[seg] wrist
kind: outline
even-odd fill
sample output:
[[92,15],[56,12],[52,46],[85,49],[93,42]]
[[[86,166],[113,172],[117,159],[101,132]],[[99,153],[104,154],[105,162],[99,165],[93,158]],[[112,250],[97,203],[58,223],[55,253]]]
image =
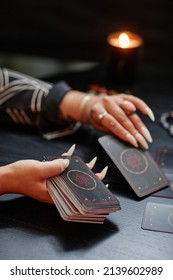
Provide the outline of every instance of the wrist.
[[91,123],[91,111],[94,105],[100,101],[105,97],[105,96],[104,92],[103,94],[99,94],[99,95],[92,94],[92,96],[82,109],[81,114],[81,118],[83,123],[88,124],[90,125]]
[[61,102],[60,107],[61,112],[64,121],[74,121],[79,122],[85,124],[90,124],[90,112],[95,103],[96,103],[100,100],[106,95],[104,94],[95,95],[91,93],[87,94],[82,92],[76,91],[71,91],[66,94]]
[[10,177],[11,177],[10,165],[8,165],[0,167],[0,195],[11,192],[11,181]]
[[98,98],[99,100],[98,96],[97,96],[93,94],[88,94],[83,98],[83,102],[81,103],[80,110],[80,118],[82,123],[86,124],[90,124],[90,112],[92,107],[96,102],[97,104]]
[[64,97],[60,105],[61,114],[62,114],[64,122],[65,121],[74,121],[84,123],[82,116],[83,112],[84,109],[86,105],[93,97],[93,95],[92,95],[77,91],[69,91]]
[[11,193],[21,193],[20,190],[20,181],[19,177],[15,168],[16,163],[13,163],[0,167],[0,194]]

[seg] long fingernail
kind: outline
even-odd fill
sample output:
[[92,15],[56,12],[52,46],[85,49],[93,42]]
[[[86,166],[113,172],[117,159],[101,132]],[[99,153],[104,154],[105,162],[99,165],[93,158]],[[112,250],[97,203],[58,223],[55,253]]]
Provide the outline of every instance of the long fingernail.
[[100,173],[103,181],[104,177],[105,178],[108,168],[108,166],[106,166]]
[[62,154],[64,156],[71,156],[73,153],[75,149],[76,146],[77,145],[73,144],[68,151]]
[[91,170],[93,168],[96,162],[97,158],[98,157],[94,157],[88,164]]
[[141,127],[142,132],[143,136],[147,139],[148,142],[152,143],[152,139],[151,135],[149,131],[146,127]]
[[136,140],[131,134],[127,133],[126,137],[127,137],[128,142],[132,144],[133,146],[138,147],[138,144]]
[[63,163],[65,168],[67,168],[70,162],[69,159],[63,159]]
[[148,149],[148,145],[146,141],[143,136],[139,133],[137,133],[136,136],[136,138],[141,145],[144,149]]
[[146,107],[147,114],[152,121],[155,121],[155,117],[153,112],[152,111],[149,107]]

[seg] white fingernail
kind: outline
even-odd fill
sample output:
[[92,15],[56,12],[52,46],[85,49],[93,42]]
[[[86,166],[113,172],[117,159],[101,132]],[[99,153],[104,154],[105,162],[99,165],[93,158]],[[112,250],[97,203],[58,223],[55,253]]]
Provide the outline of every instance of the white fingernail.
[[63,163],[65,168],[67,168],[70,162],[69,159],[63,159]]
[[97,158],[98,157],[94,157],[89,163],[89,165],[91,170],[94,166],[96,162]]
[[148,145],[146,141],[143,136],[139,133],[137,133],[136,136],[136,138],[141,145],[144,149],[148,149]]
[[141,127],[142,133],[147,140],[148,142],[152,143],[152,139],[151,135],[149,131],[146,127]]
[[152,121],[155,121],[155,117],[152,111],[149,107],[146,107],[147,114]]
[[127,133],[126,135],[128,142],[132,144],[133,146],[138,147],[138,144],[136,140],[131,134]]
[[105,177],[108,169],[108,166],[106,166],[100,173],[102,177],[102,181]]
[[77,145],[73,144],[68,151],[62,154],[64,156],[71,156],[73,153],[75,149],[76,146]]

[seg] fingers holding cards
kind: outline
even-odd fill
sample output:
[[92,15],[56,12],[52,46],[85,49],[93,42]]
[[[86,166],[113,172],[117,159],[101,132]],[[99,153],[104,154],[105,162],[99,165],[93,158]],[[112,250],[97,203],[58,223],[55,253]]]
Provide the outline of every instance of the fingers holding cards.
[[48,180],[48,190],[62,218],[67,221],[79,222],[92,223],[103,223],[107,215],[121,209],[118,201],[116,198],[101,181],[105,176],[107,171],[107,167],[105,168],[96,176],[90,168],[94,168],[93,167],[97,159],[95,158],[87,164],[82,161],[79,157],[75,156],[65,156],[69,159],[70,163],[66,170],[59,175],[53,177]]
[[[74,143],[69,149],[68,151],[62,154],[63,157],[66,156],[64,157],[68,156],[72,156],[74,153],[76,146]],[[108,169],[107,165],[100,173],[96,173],[96,176],[101,180],[103,180],[105,177]],[[97,159],[97,157],[95,157],[88,163],[85,164],[91,169],[93,169],[96,163]]]
[[[102,171],[100,173],[96,173],[96,176],[101,180],[103,180],[105,177],[107,173],[108,167],[107,165],[106,167],[104,167]],[[91,169],[93,169],[94,166],[96,162],[97,158],[98,157],[95,157],[88,163],[85,164]]]
[[85,164],[91,169],[93,168],[97,160],[97,157],[95,157],[88,163]]

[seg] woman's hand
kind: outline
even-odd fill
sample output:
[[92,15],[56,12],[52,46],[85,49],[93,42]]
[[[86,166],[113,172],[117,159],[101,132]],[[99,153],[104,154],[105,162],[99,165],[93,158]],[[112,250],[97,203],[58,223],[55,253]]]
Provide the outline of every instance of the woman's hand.
[[9,193],[15,193],[24,195],[43,202],[51,203],[54,204],[48,192],[47,187],[47,179],[50,177],[61,174],[65,170],[69,164],[69,159],[57,159],[52,161],[42,162],[34,160],[21,160],[8,165],[4,166],[0,168],[0,194]]
[[90,108],[87,113],[89,121],[91,125],[98,129],[115,135],[127,142],[130,142],[133,146],[138,147],[139,143],[144,149],[148,149],[147,141],[151,143],[152,142],[152,138],[147,128],[138,115],[136,111],[139,110],[144,114],[147,115],[154,121],[154,116],[151,110],[144,101],[132,95],[124,94],[119,94],[112,96],[105,96],[97,101],[90,105]]
[[[34,160],[22,160],[0,167],[0,195],[7,193],[12,193],[21,194],[43,202],[45,202],[53,204],[53,201],[47,189],[47,182],[48,178],[59,175],[68,167],[69,163],[69,159],[63,158],[65,159],[59,158],[61,159],[57,159],[50,161],[42,162]],[[96,174],[100,180],[103,180],[107,172],[108,167],[106,166],[101,172]],[[70,147],[70,149],[66,152],[61,155],[63,156],[71,156],[74,152],[75,148],[75,144]],[[96,163],[97,157],[95,157],[88,163],[86,163],[89,168],[92,169]]]
[[85,124],[89,124],[99,130],[116,135],[123,140],[130,143],[136,147],[141,146],[145,149],[148,149],[148,145],[147,141],[151,143],[152,142],[152,138],[149,131],[138,115],[137,110],[141,111],[144,115],[148,115],[153,122],[154,120],[154,115],[152,111],[144,101],[137,97],[133,95],[127,94],[118,94],[109,96],[107,95],[96,95],[86,94],[79,92],[75,91],[71,91],[63,98],[60,109],[65,120],[71,119]]

